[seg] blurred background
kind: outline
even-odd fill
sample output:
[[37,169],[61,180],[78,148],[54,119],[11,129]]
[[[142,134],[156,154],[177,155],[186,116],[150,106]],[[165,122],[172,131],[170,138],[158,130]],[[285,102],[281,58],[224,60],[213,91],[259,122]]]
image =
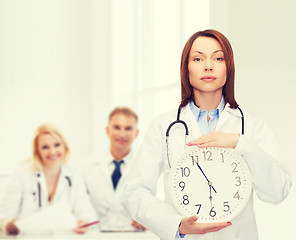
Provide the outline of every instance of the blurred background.
[[[273,130],[286,158],[286,164],[294,175],[296,174],[296,158],[294,154],[296,128],[293,122],[296,115],[293,109],[296,99],[296,79],[294,70],[296,51],[296,31],[293,25],[296,21],[294,12],[296,5],[293,1],[287,0],[278,1],[256,0],[241,1],[233,0],[0,0],[0,176],[4,177],[10,175],[17,163],[29,157],[34,130],[42,123],[51,122],[61,129],[68,140],[72,151],[72,162],[77,164],[94,152],[104,150],[108,142],[104,132],[109,112],[116,106],[121,105],[132,107],[140,116],[139,128],[141,132],[136,144],[140,143],[152,118],[177,106],[180,100],[180,88],[179,69],[181,53],[186,40],[196,31],[212,28],[219,30],[230,40],[234,50],[236,67],[236,98],[242,109],[266,121]],[[258,204],[258,224],[262,239],[274,239],[291,234],[294,226],[289,227],[290,222],[285,210],[293,214],[289,204],[291,198],[279,207]],[[276,230],[280,221],[280,230]]]

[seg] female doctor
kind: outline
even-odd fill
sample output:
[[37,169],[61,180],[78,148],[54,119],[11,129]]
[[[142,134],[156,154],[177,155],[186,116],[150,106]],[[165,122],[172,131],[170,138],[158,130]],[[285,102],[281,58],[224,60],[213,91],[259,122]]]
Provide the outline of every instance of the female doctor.
[[[189,132],[187,145],[196,145],[201,148],[212,147],[233,148],[245,159],[251,171],[253,180],[253,191],[264,201],[272,203],[280,203],[287,195],[291,185],[290,178],[281,165],[281,154],[277,143],[270,129],[265,123],[246,112],[241,113],[234,96],[234,59],[231,45],[225,36],[216,30],[206,30],[195,33],[191,36],[184,47],[181,59],[181,90],[180,119],[187,124]],[[253,208],[253,200],[252,196],[243,211],[232,222],[210,223],[199,223],[197,216],[183,217],[178,213],[171,203],[167,187],[170,166],[167,157],[168,153],[171,166],[184,154],[184,125],[176,124],[170,129],[168,152],[166,144],[166,132],[169,125],[176,120],[178,108],[158,117],[152,122],[136,158],[136,165],[130,179],[129,184],[122,199],[122,203],[134,219],[156,234],[162,239],[173,239],[181,237],[187,239],[253,240],[258,238],[256,223]],[[157,181],[163,171],[165,198],[164,202],[155,197]],[[242,114],[244,114],[244,124],[242,124]]]
[[83,233],[88,229],[79,227],[90,221],[95,220],[96,216],[89,200],[81,178],[78,175],[65,165],[69,155],[70,149],[65,139],[55,127],[49,124],[42,124],[36,131],[33,142],[33,148],[32,157],[27,161],[21,163],[12,176],[2,197],[0,207],[0,229],[10,234],[18,234],[19,230],[14,223],[16,220],[35,213],[50,206],[62,201],[66,201],[71,208],[73,213],[77,220],[77,227],[73,230],[77,233]]

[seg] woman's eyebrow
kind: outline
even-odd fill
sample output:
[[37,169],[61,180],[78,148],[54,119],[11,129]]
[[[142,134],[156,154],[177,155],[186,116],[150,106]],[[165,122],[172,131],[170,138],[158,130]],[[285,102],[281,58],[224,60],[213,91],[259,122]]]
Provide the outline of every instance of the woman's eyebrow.
[[[202,55],[205,54],[203,52],[196,50],[192,53],[198,53]],[[212,53],[214,54],[218,52],[222,52],[223,54],[223,51],[221,50],[217,50]]]

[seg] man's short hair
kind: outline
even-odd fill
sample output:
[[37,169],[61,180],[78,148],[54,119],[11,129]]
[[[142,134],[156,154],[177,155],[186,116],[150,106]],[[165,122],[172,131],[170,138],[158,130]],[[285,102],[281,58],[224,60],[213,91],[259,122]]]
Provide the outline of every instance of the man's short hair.
[[110,122],[111,118],[115,115],[119,113],[129,116],[131,116],[135,118],[137,124],[138,122],[138,117],[136,113],[131,108],[127,107],[117,107],[112,110],[112,111],[109,115],[108,121]]

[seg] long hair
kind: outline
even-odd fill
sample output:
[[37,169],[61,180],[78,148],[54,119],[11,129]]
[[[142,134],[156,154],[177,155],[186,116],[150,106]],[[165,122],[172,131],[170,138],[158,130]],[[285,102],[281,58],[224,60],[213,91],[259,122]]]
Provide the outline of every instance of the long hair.
[[42,160],[40,154],[38,150],[38,142],[39,136],[45,134],[49,134],[53,136],[55,138],[61,141],[65,148],[65,156],[63,160],[64,163],[66,163],[68,159],[70,152],[69,145],[68,145],[66,140],[57,128],[51,124],[46,123],[41,125],[36,129],[32,145],[32,156],[33,166],[33,170],[38,171],[42,171],[43,167],[42,166]]
[[181,58],[180,74],[181,80],[181,98],[180,109],[189,103],[189,102],[194,100],[193,92],[193,88],[189,82],[188,59],[190,51],[194,41],[199,37],[207,37],[212,38],[217,40],[221,46],[225,57],[227,73],[225,86],[224,84],[222,92],[226,104],[228,102],[231,108],[237,108],[238,105],[235,99],[234,92],[234,85],[235,73],[234,58],[232,48],[230,43],[226,37],[221,33],[217,31],[212,29],[201,31],[195,33],[189,38],[184,47]]

